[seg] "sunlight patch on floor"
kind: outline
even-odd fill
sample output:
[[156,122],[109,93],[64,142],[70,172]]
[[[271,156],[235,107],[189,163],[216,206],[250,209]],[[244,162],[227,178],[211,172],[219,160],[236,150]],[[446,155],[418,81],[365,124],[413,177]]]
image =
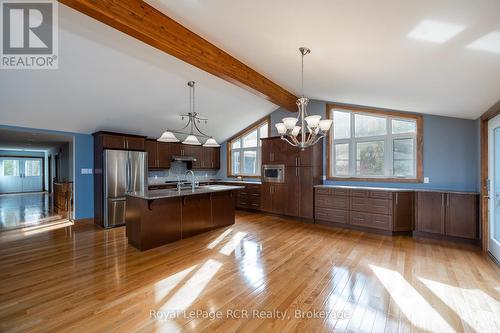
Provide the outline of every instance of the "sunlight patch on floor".
[[369,264],[370,267],[379,280],[407,318],[415,327],[432,332],[455,332],[454,330],[428,302],[415,290],[411,284],[407,282],[399,272]]
[[[493,331],[500,332],[500,304],[489,295],[478,289],[472,289],[462,288],[439,282],[419,277],[418,279],[437,296],[463,320],[468,325],[477,332],[482,332]],[[482,309],[482,313],[481,318],[487,317],[491,317],[492,322],[486,322],[483,320],[478,320],[478,316],[470,309],[469,302],[477,303],[478,307]]]
[[185,277],[197,267],[197,264],[186,269],[168,277],[154,284],[154,294],[156,303],[160,302],[180,283]]
[[215,275],[222,265],[218,260],[209,259],[193,274],[191,278],[183,284],[180,288],[165,304],[161,306],[159,310],[170,312],[177,312],[186,310],[198,297],[206,286]]
[[230,233],[231,233],[232,229],[230,228],[226,230],[213,241],[207,246],[208,249],[212,249],[216,246]]
[[242,240],[247,234],[246,232],[237,232],[232,238],[219,252],[225,255],[231,255],[231,254],[240,243]]

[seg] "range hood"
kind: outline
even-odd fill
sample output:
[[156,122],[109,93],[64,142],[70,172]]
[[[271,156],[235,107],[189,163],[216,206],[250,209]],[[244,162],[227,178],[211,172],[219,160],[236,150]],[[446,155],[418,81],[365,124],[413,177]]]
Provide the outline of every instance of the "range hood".
[[172,161],[192,162],[194,162],[196,161],[196,158],[192,156],[185,156],[177,155],[173,155],[172,157]]

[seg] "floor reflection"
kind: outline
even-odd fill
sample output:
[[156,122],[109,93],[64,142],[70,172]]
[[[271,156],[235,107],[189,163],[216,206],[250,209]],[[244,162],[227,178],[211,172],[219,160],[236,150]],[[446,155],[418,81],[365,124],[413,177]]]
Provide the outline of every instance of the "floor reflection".
[[43,192],[41,193],[4,194],[0,195],[0,231],[22,228],[51,222],[61,218],[54,211],[50,194]]

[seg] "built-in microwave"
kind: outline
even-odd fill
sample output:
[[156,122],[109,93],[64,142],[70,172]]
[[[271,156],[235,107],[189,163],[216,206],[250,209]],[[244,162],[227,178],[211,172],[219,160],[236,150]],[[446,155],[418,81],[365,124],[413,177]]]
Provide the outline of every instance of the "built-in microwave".
[[274,164],[272,165],[268,164],[262,166],[262,182],[266,182],[283,183],[285,182],[285,166],[282,164]]

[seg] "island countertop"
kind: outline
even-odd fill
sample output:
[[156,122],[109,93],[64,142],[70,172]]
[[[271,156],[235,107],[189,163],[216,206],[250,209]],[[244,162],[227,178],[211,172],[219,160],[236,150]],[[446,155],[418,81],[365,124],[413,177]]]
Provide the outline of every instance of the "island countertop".
[[193,192],[191,188],[178,190],[176,189],[170,189],[150,190],[146,191],[134,192],[127,193],[128,196],[134,197],[146,200],[152,200],[168,198],[172,198],[188,196],[200,194],[212,193],[225,191],[229,191],[240,190],[245,188],[244,186],[224,185],[208,185],[204,186],[197,186]]

